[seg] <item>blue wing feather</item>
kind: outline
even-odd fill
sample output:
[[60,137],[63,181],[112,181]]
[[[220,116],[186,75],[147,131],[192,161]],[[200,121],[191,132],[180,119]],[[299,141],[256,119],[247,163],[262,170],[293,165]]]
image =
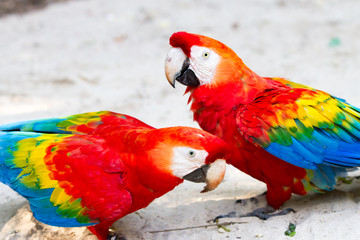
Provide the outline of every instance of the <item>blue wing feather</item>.
[[51,207],[47,208],[42,206],[38,207],[30,202],[30,206],[35,218],[40,221],[46,224],[54,226],[65,227],[76,227],[89,226],[97,224],[98,223],[80,223],[74,218],[65,218],[58,214],[57,211],[58,207]]
[[25,135],[14,134],[10,134],[5,132],[0,132],[0,181],[10,186],[16,181],[17,176],[21,173],[22,169],[16,168],[14,168],[12,164],[11,159],[13,159],[13,155],[12,152],[17,150],[15,149],[17,148],[15,143],[23,139],[29,138]]
[[[93,225],[97,223],[81,223],[75,218],[65,218],[56,212],[60,206],[55,206],[50,202],[50,198],[55,188],[48,188],[40,189],[39,187],[31,188],[24,185],[20,180],[30,174],[25,174],[21,175],[23,169],[15,166],[12,160],[14,159],[13,152],[18,151],[18,142],[25,139],[38,137],[43,134],[28,132],[0,132],[0,181],[4,183],[24,197],[28,199],[31,209],[33,212],[35,217],[40,221],[50,225],[68,227],[76,227]],[[18,125],[14,125],[6,129],[18,129]],[[22,122],[21,125],[26,126]]]
[[286,146],[276,143],[272,143],[264,149],[283,160],[300,167],[308,169],[316,169],[318,164],[326,164],[334,166],[347,168],[360,166],[360,142],[350,143],[335,138],[331,138],[322,132],[324,131],[320,129],[316,129],[313,133],[311,141],[300,141],[292,137],[292,146]]

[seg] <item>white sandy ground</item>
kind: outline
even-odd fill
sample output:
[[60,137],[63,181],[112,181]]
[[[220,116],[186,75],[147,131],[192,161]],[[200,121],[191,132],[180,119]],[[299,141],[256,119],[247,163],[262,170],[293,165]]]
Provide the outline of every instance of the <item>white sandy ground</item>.
[[[196,126],[186,104],[188,98],[182,96],[185,87],[179,85],[173,90],[165,79],[163,65],[168,48],[168,38],[175,31],[184,30],[211,36],[222,41],[234,49],[253,70],[264,76],[280,76],[327,91],[360,107],[360,3],[356,0],[341,1],[329,0],[306,0],[288,1],[284,0],[198,1],[183,0],[173,1],[90,0],[55,4],[45,9],[20,16],[12,15],[0,19],[0,123],[39,118],[62,116],[89,111],[110,110],[132,115],[156,127],[181,125]],[[313,195],[305,197],[294,196],[284,207],[292,207],[299,212],[263,221],[255,218],[239,219],[225,219],[220,222],[237,221],[246,223],[227,226],[229,232],[220,230],[216,227],[201,228],[155,233],[151,231],[190,227],[209,224],[207,221],[218,215],[234,210],[234,200],[258,195],[266,189],[263,184],[230,167],[223,182],[215,191],[201,195],[202,184],[185,183],[143,209],[118,221],[115,227],[129,239],[349,239],[358,239],[360,235],[360,181],[330,193]],[[94,239],[85,228],[69,229],[49,227],[33,221],[25,200],[1,183],[0,188],[0,239]],[[291,238],[284,235],[290,221],[296,224],[296,235]]]

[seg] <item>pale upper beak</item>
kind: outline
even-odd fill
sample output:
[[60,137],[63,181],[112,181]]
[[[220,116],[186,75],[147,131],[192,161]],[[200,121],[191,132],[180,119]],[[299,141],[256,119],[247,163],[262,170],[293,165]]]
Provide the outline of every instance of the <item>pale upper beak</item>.
[[201,192],[203,193],[206,192],[213,190],[220,184],[224,177],[226,168],[226,161],[223,159],[217,159],[217,160],[210,164],[206,164],[190,173],[184,176],[183,179],[194,182],[204,182],[207,184]]
[[189,59],[184,53],[181,48],[171,48],[171,49],[168,54],[165,61],[165,73],[168,81],[175,89],[175,81],[177,81],[183,85],[195,87],[200,85],[200,83],[194,72],[189,68],[190,64],[190,60]]
[[165,72],[168,82],[174,87],[175,87],[175,83],[176,77],[178,77],[179,76],[183,65],[187,58],[187,57],[181,49],[182,48],[171,48],[171,49],[168,54],[165,61]]

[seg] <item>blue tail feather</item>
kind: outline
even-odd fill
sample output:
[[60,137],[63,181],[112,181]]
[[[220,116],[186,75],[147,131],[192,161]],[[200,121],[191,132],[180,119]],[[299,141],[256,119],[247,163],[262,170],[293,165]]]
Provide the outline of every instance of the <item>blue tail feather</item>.
[[31,132],[52,133],[69,133],[71,132],[61,130],[57,125],[58,123],[63,121],[67,119],[64,118],[50,118],[52,119],[35,120],[25,121],[13,123],[8,124],[0,125],[0,131],[14,131]]
[[78,227],[95,225],[97,223],[79,223],[76,218],[65,218],[58,214],[57,211],[57,207],[53,207],[45,208],[41,206],[42,207],[37,207],[36,205],[32,205],[30,201],[30,206],[35,218],[40,221],[46,224],[54,226],[65,227]]
[[318,165],[316,170],[311,170],[313,174],[311,181],[316,187],[322,190],[330,191],[335,189],[336,184],[336,180],[335,175],[336,177],[336,171],[334,167],[326,165],[321,164],[319,165]]

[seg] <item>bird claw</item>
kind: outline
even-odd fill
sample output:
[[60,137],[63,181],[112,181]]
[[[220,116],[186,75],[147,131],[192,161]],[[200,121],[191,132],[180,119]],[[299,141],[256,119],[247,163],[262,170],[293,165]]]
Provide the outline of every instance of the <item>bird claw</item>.
[[229,212],[228,214],[216,216],[213,221],[216,222],[222,218],[235,218],[252,217],[256,217],[262,220],[266,220],[272,217],[277,216],[285,215],[291,212],[296,212],[293,208],[288,208],[281,210],[276,210],[270,206],[267,205],[266,197],[265,193],[257,197],[253,197],[248,199],[240,199],[235,201],[235,211]]
[[232,212],[231,212],[225,215],[220,215],[214,218],[214,219],[211,221],[215,223],[216,222],[220,219],[223,218],[236,218],[237,216],[236,217],[236,212],[234,211]]
[[285,215],[291,212],[295,213],[296,212],[294,209],[290,208],[288,208],[281,210],[278,211],[269,206],[265,207],[264,207],[256,209],[251,212],[244,214],[236,214],[236,212],[234,211],[224,215],[220,215],[214,218],[213,222],[217,222],[219,219],[224,218],[235,218],[252,217],[256,217],[262,220],[266,220],[272,217],[277,216]]
[[277,211],[271,207],[269,205],[268,207],[255,209],[255,210],[251,212],[244,215],[240,215],[239,217],[253,217],[251,216],[257,217],[262,220],[266,220],[272,217],[277,216],[285,215],[291,212],[295,213],[296,212],[295,210],[291,208],[287,208],[282,210]]

